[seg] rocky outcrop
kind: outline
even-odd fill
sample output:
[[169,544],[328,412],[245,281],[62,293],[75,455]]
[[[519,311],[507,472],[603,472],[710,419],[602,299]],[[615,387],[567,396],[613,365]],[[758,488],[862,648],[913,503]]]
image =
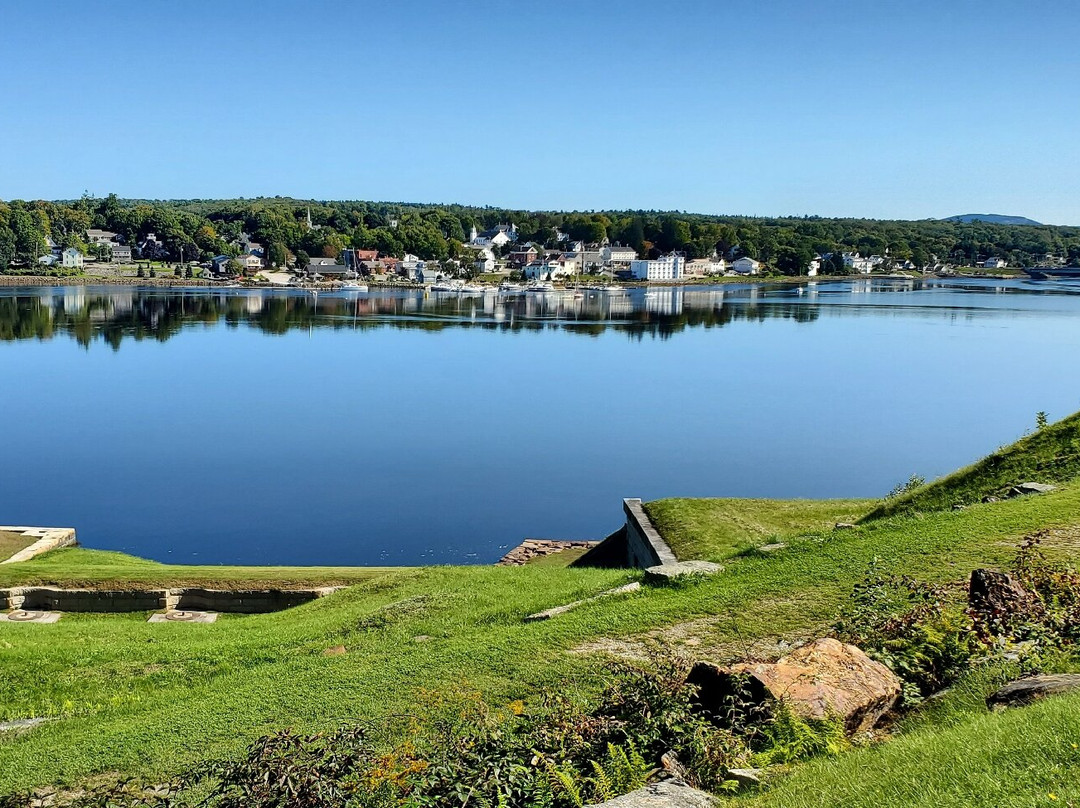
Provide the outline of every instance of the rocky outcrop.
[[599,541],[527,539],[511,550],[498,561],[496,565],[509,566],[519,566],[527,563],[534,559],[573,549],[589,550],[597,546]]
[[751,716],[771,713],[776,703],[781,700],[797,715],[805,719],[840,718],[847,733],[854,734],[872,729],[895,704],[901,692],[901,681],[886,666],[872,660],[856,647],[831,638],[823,638],[803,646],[774,662],[749,662],[723,667],[707,662],[698,662],[691,671],[689,681],[697,687],[697,704],[722,725],[731,723],[734,712]]
[[585,807],[588,808],[711,808],[719,802],[714,796],[694,788],[679,779],[671,779],[649,785],[601,804]]
[[994,620],[1041,611],[1042,605],[1038,597],[1027,590],[1009,574],[986,569],[977,569],[972,572],[969,585],[968,603],[974,611],[986,618]]
[[1011,682],[990,695],[985,702],[990,710],[999,710],[1008,707],[1027,705],[1044,697],[1072,692],[1080,691],[1080,674],[1059,674],[1034,676]]

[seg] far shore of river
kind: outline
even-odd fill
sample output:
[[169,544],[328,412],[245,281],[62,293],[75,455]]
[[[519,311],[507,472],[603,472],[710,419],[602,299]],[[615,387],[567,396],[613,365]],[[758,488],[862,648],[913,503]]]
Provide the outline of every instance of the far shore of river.
[[[198,278],[180,278],[170,275],[151,277],[104,275],[49,276],[45,275],[0,275],[0,287],[23,286],[52,287],[115,286],[227,288],[225,281]],[[704,278],[689,278],[676,281],[630,281],[620,284],[629,288],[647,286],[687,286],[741,283],[780,284],[797,284],[812,281],[837,281],[863,279],[914,279],[928,276],[913,274],[880,274],[876,275],[820,275],[812,277],[802,276],[724,276]],[[1024,277],[1023,273],[956,273],[943,277],[1010,280]],[[383,283],[369,279],[368,284],[373,288],[400,289],[421,289],[421,286],[399,283]],[[265,283],[244,283],[241,288],[256,289],[294,289],[299,287],[274,285]],[[302,287],[332,290],[339,285],[335,282],[323,282]]]

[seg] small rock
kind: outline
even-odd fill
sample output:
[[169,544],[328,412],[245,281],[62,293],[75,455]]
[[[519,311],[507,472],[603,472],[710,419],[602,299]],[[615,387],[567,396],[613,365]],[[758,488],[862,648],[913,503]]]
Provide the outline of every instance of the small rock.
[[432,637],[428,635],[418,635],[413,637],[413,641],[418,643],[430,641]]
[[661,765],[664,770],[672,776],[680,778],[684,780],[688,779],[688,772],[685,766],[681,762],[674,751],[668,751],[661,756]]
[[957,503],[952,506],[952,511],[961,511],[966,509],[967,507],[966,505]]
[[834,526],[834,530],[851,530],[856,528],[855,524],[843,522],[837,522]]
[[322,654],[327,657],[342,656],[346,655],[347,651],[344,645],[338,645],[325,649]]
[[1011,497],[1042,493],[1049,493],[1057,490],[1057,486],[1033,482],[1025,482],[1011,488],[1008,494]]
[[772,543],[760,546],[757,548],[760,552],[767,553],[771,553],[786,549],[787,545],[784,543]]
[[694,788],[677,779],[671,779],[649,785],[604,803],[585,807],[589,808],[651,808],[711,808],[718,803],[717,798],[707,793]]
[[754,768],[747,768],[743,769],[727,769],[726,779],[735,780],[743,788],[755,787],[761,785],[761,770]]
[[995,496],[986,496],[982,498],[981,503],[988,504],[1000,502],[999,498]]
[[989,696],[986,701],[988,709],[999,710],[1013,706],[1023,706],[1045,697],[1080,690],[1080,674],[1059,674],[1028,677],[1009,683]]
[[673,564],[665,564],[647,568],[644,572],[645,583],[651,585],[663,585],[672,583],[681,579],[689,579],[717,574],[724,570],[723,566],[715,563],[704,561],[684,561]]

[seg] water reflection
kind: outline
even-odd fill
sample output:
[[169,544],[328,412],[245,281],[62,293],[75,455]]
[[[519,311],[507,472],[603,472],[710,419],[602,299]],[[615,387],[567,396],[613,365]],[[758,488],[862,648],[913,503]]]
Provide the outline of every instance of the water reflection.
[[733,322],[787,319],[800,323],[816,321],[826,305],[847,315],[859,313],[856,308],[912,307],[955,317],[958,310],[1012,308],[990,297],[1024,295],[1023,308],[1031,308],[1032,295],[1076,295],[1080,288],[1067,284],[1040,284],[1026,281],[868,278],[836,282],[809,282],[799,285],[739,284],[705,287],[657,287],[602,291],[467,295],[394,290],[366,293],[255,289],[210,290],[124,287],[14,288],[0,291],[0,340],[49,339],[62,333],[87,346],[99,338],[117,350],[125,338],[167,340],[186,328],[224,323],[231,327],[248,326],[269,334],[283,334],[293,329],[389,327],[435,331],[450,327],[474,327],[507,330],[539,330],[555,325],[580,334],[597,335],[610,328],[637,337],[668,337],[688,327],[721,327]]

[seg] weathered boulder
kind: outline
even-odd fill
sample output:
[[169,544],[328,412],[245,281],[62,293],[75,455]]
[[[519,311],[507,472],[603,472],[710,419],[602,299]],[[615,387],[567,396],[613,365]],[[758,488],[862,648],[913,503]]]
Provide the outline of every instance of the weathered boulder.
[[837,522],[834,526],[834,530],[852,530],[856,529],[856,525],[852,523],[842,522]]
[[744,663],[723,667],[707,662],[696,663],[689,676],[690,683],[697,686],[697,704],[720,724],[729,724],[732,710],[737,709],[742,715],[769,714],[776,702],[781,700],[797,715],[806,719],[839,718],[849,735],[871,729],[895,704],[901,692],[901,680],[885,666],[872,660],[856,647],[831,638],[823,638],[801,647],[772,663]]
[[990,695],[986,701],[988,708],[996,710],[1012,706],[1023,706],[1045,697],[1080,690],[1080,674],[1058,674],[1033,676],[1011,682]]
[[1010,617],[1015,615],[1040,611],[1042,606],[1037,596],[1027,590],[1009,574],[986,569],[977,569],[972,572],[969,585],[969,605],[980,614],[992,618]]
[[649,585],[666,585],[699,577],[704,577],[720,573],[725,569],[722,565],[706,561],[693,560],[655,566],[644,569],[644,582]]
[[649,785],[601,804],[585,807],[589,808],[710,808],[719,802],[714,796],[690,786],[678,779],[670,779]]

